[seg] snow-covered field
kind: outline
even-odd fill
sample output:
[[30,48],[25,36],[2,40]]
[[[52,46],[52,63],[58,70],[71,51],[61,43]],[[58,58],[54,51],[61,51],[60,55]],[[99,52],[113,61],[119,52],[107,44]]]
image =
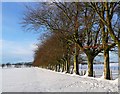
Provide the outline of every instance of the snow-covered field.
[[[95,73],[95,77],[98,78],[102,76],[103,75],[104,65],[102,64],[94,64],[93,67],[93,69]],[[110,63],[110,70],[112,78],[113,79],[119,78],[118,77],[118,65],[119,67],[118,63]],[[85,70],[86,72],[88,68],[87,67],[89,66],[85,65],[81,65],[80,63],[79,68],[79,69],[80,74],[82,70],[84,72]]]
[[32,67],[30,68],[3,68],[2,71],[2,92],[118,92],[118,79],[114,80],[109,80],[111,81],[101,79],[99,78],[91,78],[87,77],[79,76],[72,74],[59,73],[52,71],[44,69]]

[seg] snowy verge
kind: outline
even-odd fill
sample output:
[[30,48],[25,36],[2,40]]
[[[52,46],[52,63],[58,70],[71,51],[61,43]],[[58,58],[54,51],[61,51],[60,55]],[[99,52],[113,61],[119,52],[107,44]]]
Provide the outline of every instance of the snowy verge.
[[113,81],[105,80],[100,80],[96,78],[95,78],[80,76],[73,74],[67,74],[59,72],[57,72],[45,69],[34,67],[36,68],[33,67],[29,68],[15,68],[5,69],[1,70],[3,71],[3,90],[1,91],[6,92],[118,92],[118,87],[117,80],[111,80]]

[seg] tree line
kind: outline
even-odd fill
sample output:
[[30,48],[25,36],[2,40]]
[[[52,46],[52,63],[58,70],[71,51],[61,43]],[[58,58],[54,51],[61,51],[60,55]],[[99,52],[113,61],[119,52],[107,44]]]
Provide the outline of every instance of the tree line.
[[55,69],[56,70],[61,68],[59,67],[62,67],[62,71],[66,71],[68,73],[70,72],[70,68],[71,62],[72,61],[74,67],[73,70],[74,73],[79,74],[79,62],[84,62],[84,60],[81,55],[84,53],[86,55],[88,67],[88,76],[93,77],[93,62],[95,58],[99,53],[103,52],[104,60],[104,78],[106,79],[110,79],[110,70],[109,51],[116,46],[117,46],[118,51],[119,65],[120,63],[120,2],[58,2],[46,3],[40,2],[42,3],[37,3],[35,7],[27,6],[27,10],[23,18],[23,22],[22,23],[26,30],[35,30],[39,32],[45,32],[42,43],[38,44],[38,47],[35,52],[34,60],[33,65],[35,66],[39,66],[47,68]]
[[31,67],[32,66],[32,62],[21,62],[19,63],[13,63],[15,64],[9,63],[4,63],[0,65],[2,68],[6,68],[5,67],[9,68],[13,66],[13,67],[17,68],[21,68],[22,66],[27,67]]

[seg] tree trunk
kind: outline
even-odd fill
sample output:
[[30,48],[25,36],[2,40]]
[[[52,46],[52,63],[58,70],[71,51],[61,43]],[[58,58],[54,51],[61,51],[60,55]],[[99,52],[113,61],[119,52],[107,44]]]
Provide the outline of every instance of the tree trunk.
[[118,44],[118,62],[120,65],[120,41]]
[[94,58],[93,57],[89,55],[87,58],[88,58],[88,75],[89,77],[93,77],[93,62]]
[[53,66],[51,64],[51,70],[53,70]]
[[77,44],[75,42],[75,45],[74,52],[75,50],[74,55],[74,69],[73,70],[75,74],[79,75],[79,68],[78,59],[77,48]]
[[66,73],[66,60],[64,63],[64,70]]
[[79,68],[78,59],[78,55],[74,54],[74,73],[79,75]]
[[62,72],[64,72],[64,63],[62,63]]
[[57,73],[57,65],[55,65],[55,70]]
[[79,66],[78,59],[78,55],[76,55],[76,74],[80,75],[79,74]]
[[60,72],[60,64],[58,64],[58,72]]
[[105,49],[107,50],[104,50],[104,79],[106,79],[110,80],[111,79],[110,76],[110,71],[109,58],[109,50]]
[[69,73],[70,62],[69,58],[67,61],[66,59],[66,73]]

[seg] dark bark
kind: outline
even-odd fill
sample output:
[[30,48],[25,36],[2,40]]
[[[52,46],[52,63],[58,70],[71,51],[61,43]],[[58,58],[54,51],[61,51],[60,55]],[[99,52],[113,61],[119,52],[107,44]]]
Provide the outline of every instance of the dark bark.
[[93,77],[93,63],[94,57],[89,54],[88,58],[87,56],[88,60],[88,75],[89,77]]
[[58,72],[60,72],[60,64],[58,64]]
[[78,55],[76,55],[76,74],[80,75],[79,74],[79,64],[78,59]]
[[69,73],[70,71],[70,61],[68,57],[68,60],[66,62],[66,72]]
[[74,73],[78,75],[79,75],[79,68],[78,59],[78,55],[74,54]]
[[66,62],[64,62],[64,71],[66,71]]
[[76,48],[77,45],[75,43],[75,47],[74,50],[75,48],[74,57],[74,73],[79,75],[79,69],[78,58],[77,47]]
[[57,71],[57,65],[55,65],[55,71]]
[[62,72],[64,72],[64,64],[62,62],[61,66],[62,64]]
[[110,71],[109,58],[109,51],[110,50],[106,49],[104,51],[104,78],[110,80],[111,79],[110,76]]

